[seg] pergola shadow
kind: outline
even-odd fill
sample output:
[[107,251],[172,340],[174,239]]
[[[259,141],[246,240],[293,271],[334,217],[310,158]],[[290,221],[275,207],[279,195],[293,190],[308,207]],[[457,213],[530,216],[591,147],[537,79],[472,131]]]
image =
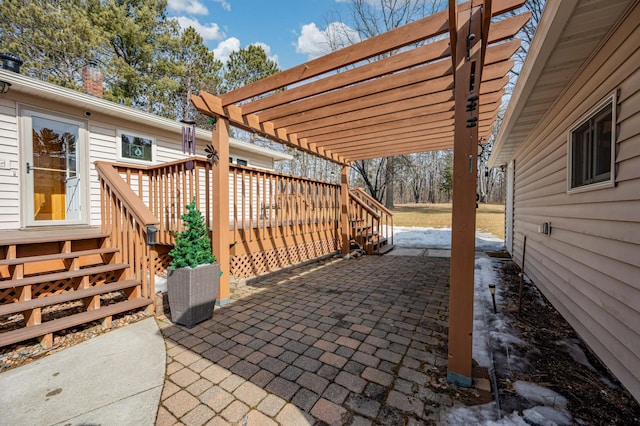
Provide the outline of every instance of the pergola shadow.
[[216,310],[212,319],[190,329],[174,325],[164,316],[159,321],[167,344],[168,354],[166,379],[158,419],[158,424],[178,420],[188,424],[198,418],[205,423],[211,419],[233,423],[243,421],[248,415],[248,424],[350,424],[365,420],[386,424],[427,423],[439,420],[440,410],[451,405],[450,386],[446,383],[449,286],[449,259],[405,256],[381,257],[367,256],[349,260],[329,260],[273,275],[252,286],[248,286],[235,295],[231,304]]

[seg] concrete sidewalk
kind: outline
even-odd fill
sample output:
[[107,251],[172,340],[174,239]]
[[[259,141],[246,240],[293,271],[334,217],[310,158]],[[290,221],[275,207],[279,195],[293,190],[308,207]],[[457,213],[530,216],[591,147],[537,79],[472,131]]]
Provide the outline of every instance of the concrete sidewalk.
[[165,343],[154,319],[149,318],[94,338],[34,362],[0,374],[0,425],[134,425],[154,425],[164,381],[166,356]]

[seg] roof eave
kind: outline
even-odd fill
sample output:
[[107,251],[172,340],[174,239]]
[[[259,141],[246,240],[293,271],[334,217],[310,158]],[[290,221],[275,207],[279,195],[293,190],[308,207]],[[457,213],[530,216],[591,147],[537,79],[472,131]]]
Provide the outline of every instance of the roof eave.
[[[33,78],[26,75],[0,69],[0,79],[11,84],[10,90],[40,98],[47,99],[83,109],[93,113],[99,112],[108,116],[135,122],[143,122],[151,126],[180,135],[183,124],[173,120],[142,111],[101,98]],[[272,158],[276,161],[293,159],[291,155],[250,144],[230,137],[230,147]],[[197,135],[199,139],[211,139],[211,132],[203,129],[197,129]]]
[[534,38],[529,50],[503,119],[488,161],[489,168],[501,166],[509,162],[512,156],[502,153],[506,146],[515,147],[512,152],[515,152],[517,148],[524,140],[515,141],[510,138],[512,130],[526,105],[535,85],[541,76],[546,63],[558,42],[573,10],[577,4],[579,0],[548,0]]

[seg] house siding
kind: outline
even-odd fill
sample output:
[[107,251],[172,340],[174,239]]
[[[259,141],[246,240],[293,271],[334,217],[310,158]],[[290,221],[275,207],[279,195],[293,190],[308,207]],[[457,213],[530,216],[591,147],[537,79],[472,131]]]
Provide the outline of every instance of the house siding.
[[[525,272],[636,399],[640,400],[640,91],[640,30],[637,23],[638,6],[593,57],[534,130],[515,155],[514,212],[513,258],[521,266],[526,235]],[[616,119],[617,123],[615,173],[615,187],[567,194],[567,138],[569,130],[586,114],[615,91],[617,95]],[[551,221],[552,232],[549,236],[538,233],[538,224]]]
[[4,166],[0,168],[0,229],[15,229],[19,227],[20,185],[17,170],[19,161],[18,148],[18,123],[15,102],[8,100],[4,97],[0,97],[0,162],[4,162]]
[[[187,157],[181,150],[181,135],[179,130],[175,132],[158,128],[136,121],[119,119],[105,114],[93,113],[87,119],[84,109],[40,99],[27,98],[20,94],[14,95],[11,91],[0,98],[0,229],[17,229],[25,225],[21,217],[21,205],[25,202],[21,198],[21,174],[23,170],[21,160],[19,127],[21,110],[26,109],[40,111],[53,115],[69,117],[86,123],[87,135],[85,142],[88,146],[86,160],[89,164],[88,181],[85,185],[88,198],[88,219],[90,225],[99,226],[101,221],[100,200],[100,183],[94,164],[97,160],[127,163],[127,160],[118,159],[117,140],[117,131],[121,130],[149,136],[155,138],[156,146],[154,165],[177,160]],[[231,154],[249,161],[250,166],[269,169],[273,169],[273,158],[256,153],[232,147]],[[212,140],[205,138],[197,138],[197,155],[206,156],[204,149]]]

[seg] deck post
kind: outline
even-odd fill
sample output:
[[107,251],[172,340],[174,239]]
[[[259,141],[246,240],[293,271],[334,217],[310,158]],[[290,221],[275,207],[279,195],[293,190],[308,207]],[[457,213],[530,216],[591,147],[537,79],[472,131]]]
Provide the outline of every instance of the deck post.
[[350,234],[349,211],[349,196],[348,173],[348,166],[344,165],[341,170],[341,194],[340,198],[341,210],[341,228],[342,254],[348,254],[350,251]]
[[218,116],[212,135],[212,144],[218,155],[218,161],[212,166],[213,192],[212,249],[221,268],[220,284],[216,304],[222,306],[230,302],[230,245],[229,196],[229,119]]
[[[457,11],[457,39],[454,62],[455,68],[455,128],[454,138],[452,236],[451,247],[448,352],[448,381],[466,387],[472,385],[472,344],[473,322],[475,243],[477,154],[478,146],[478,125],[468,126],[468,123],[478,124],[469,118],[479,116],[479,105],[472,111],[466,110],[469,95],[479,93],[479,89],[482,67],[480,51],[481,41],[481,12],[479,7],[475,7],[471,15],[468,9],[464,11]],[[471,32],[475,37],[468,37]]]

